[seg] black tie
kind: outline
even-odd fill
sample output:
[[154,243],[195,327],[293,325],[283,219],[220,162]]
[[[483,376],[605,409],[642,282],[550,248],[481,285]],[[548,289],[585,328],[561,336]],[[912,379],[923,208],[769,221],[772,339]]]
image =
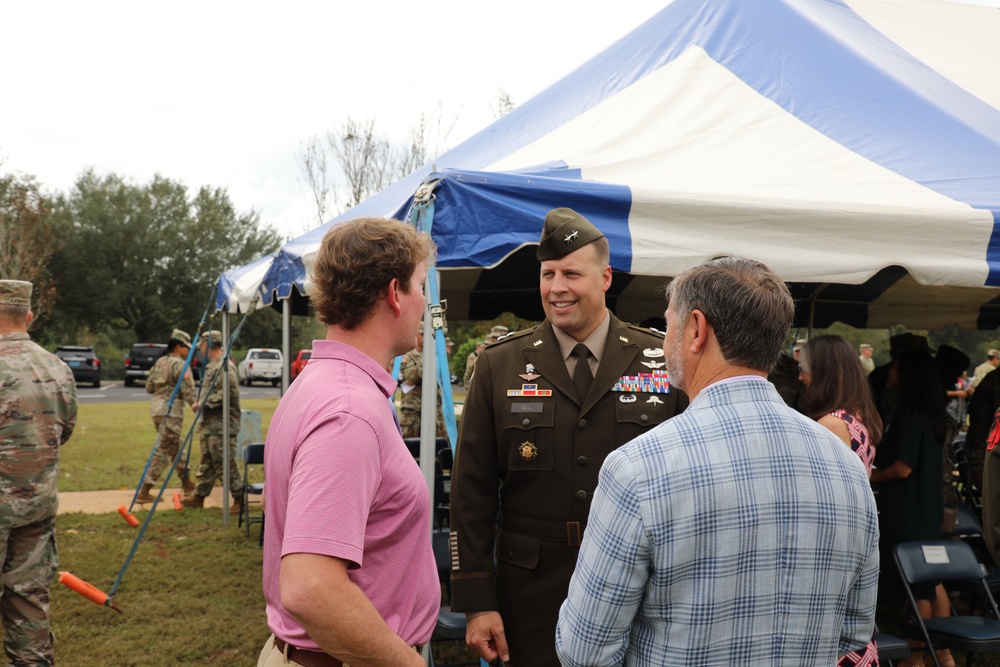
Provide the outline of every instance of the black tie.
[[573,379],[574,385],[577,392],[579,401],[581,404],[585,401],[593,380],[593,377],[588,360],[590,353],[589,348],[581,342],[573,348],[572,355],[577,358]]

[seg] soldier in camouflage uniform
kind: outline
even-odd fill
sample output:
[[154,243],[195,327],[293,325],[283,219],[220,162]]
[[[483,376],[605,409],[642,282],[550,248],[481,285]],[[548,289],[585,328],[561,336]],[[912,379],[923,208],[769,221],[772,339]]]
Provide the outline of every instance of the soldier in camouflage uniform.
[[30,310],[31,282],[4,280],[0,282],[0,538],[5,556],[3,560],[3,591],[0,600],[0,614],[4,629],[4,650],[10,665],[54,665],[53,643],[49,611],[50,586],[58,566],[55,532],[55,518],[57,507],[57,472],[60,448],[72,434],[77,418],[77,399],[73,375],[66,364],[31,341],[26,328],[33,316]]
[[[155,497],[149,492],[165,469],[169,469],[178,451],[183,427],[184,403],[194,406],[196,399],[194,382],[190,368],[186,371],[178,394],[168,415],[167,410],[169,399],[181,375],[191,343],[191,337],[182,330],[174,329],[168,342],[167,351],[154,365],[150,372],[145,386],[147,393],[153,394],[150,410],[151,416],[159,438],[153,461],[147,473],[140,494],[135,498],[139,502],[155,502]],[[176,468],[182,481],[185,494],[193,493],[195,487],[189,476],[185,461],[182,457]]]
[[[420,438],[420,430],[422,402],[422,384],[423,362],[422,352],[424,336],[422,327],[417,333],[417,348],[403,355],[400,367],[400,388],[402,393],[399,418],[403,438]],[[439,392],[436,411],[437,417],[436,437],[447,437],[441,405],[441,397]]]
[[225,394],[224,377],[222,373],[224,360],[229,378],[229,466],[230,490],[233,500],[229,514],[239,514],[242,508],[243,487],[242,478],[236,460],[236,442],[240,430],[241,414],[239,386],[235,365],[224,354],[221,332],[214,330],[207,333],[202,343],[204,354],[206,346],[209,361],[205,369],[198,404],[203,406],[201,429],[201,462],[194,494],[182,502],[185,506],[202,509],[206,497],[210,494],[216,480],[222,480],[224,468],[223,433],[224,420],[223,403]]
[[476,362],[479,355],[487,344],[485,340],[483,341],[478,341],[475,346],[475,350],[468,355],[466,365],[465,372],[463,378],[463,386],[468,388],[473,376]]

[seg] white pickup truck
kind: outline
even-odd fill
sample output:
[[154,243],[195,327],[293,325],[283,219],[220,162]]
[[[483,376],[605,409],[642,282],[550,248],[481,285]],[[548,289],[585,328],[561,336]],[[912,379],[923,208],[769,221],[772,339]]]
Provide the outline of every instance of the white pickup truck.
[[278,386],[281,380],[283,365],[283,358],[280,350],[267,348],[251,348],[237,367],[237,372],[240,383],[247,386],[256,381],[270,382],[274,386]]

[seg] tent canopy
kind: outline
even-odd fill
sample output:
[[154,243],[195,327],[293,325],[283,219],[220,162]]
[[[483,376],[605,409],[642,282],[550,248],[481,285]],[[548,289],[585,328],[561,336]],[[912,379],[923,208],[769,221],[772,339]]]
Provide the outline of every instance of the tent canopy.
[[[951,322],[970,329],[1000,326],[1000,96],[995,74],[1000,71],[1000,10],[934,0],[676,0],[650,20],[539,95],[434,161],[440,172],[424,167],[325,225],[285,245],[270,262],[259,288],[265,302],[308,292],[307,272],[323,235],[332,223],[365,215],[406,215],[417,187],[426,180],[435,190],[432,236],[438,245],[442,296],[449,301],[449,318],[488,318],[506,310],[540,318],[534,250],[547,209],[566,205],[583,213],[609,237],[615,274],[609,301],[619,315],[633,321],[662,313],[661,287],[667,278],[721,253],[763,260],[789,282],[800,306],[798,320],[822,326],[840,320],[855,326],[937,328]],[[219,308],[246,303],[255,292],[220,291]]]

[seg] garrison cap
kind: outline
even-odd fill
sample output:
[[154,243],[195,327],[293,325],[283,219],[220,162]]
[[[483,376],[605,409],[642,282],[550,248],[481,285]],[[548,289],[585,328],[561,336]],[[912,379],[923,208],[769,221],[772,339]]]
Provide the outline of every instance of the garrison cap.
[[183,344],[190,348],[192,343],[190,335],[182,330],[176,328],[171,332],[170,340],[175,340]]
[[209,344],[217,346],[222,346],[222,336],[221,331],[217,330],[211,330],[206,332],[204,336],[204,340],[208,342]]
[[568,208],[558,208],[549,211],[546,217],[536,257],[538,261],[552,260],[561,258],[592,242],[604,237],[603,233],[578,212]]
[[8,305],[30,307],[30,302],[33,286],[31,282],[16,280],[0,280],[0,305]]

